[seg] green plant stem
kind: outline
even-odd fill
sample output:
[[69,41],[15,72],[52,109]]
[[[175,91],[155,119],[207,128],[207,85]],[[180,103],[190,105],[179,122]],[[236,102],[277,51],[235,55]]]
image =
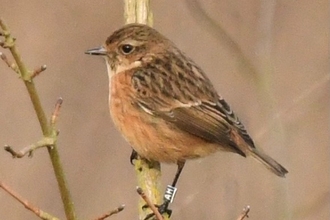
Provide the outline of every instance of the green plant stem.
[[[31,77],[31,72],[27,68],[22,60],[20,55],[15,44],[15,40],[10,34],[8,27],[4,23],[2,19],[0,19],[0,25],[5,34],[5,44],[11,52],[13,57],[14,58],[19,69],[20,75],[26,87],[28,92],[39,122],[42,132],[45,137],[53,137],[56,141],[56,131],[53,130],[48,122],[46,115],[43,109],[34,83]],[[65,176],[61,161],[59,155],[56,142],[54,145],[47,147],[59,188],[66,216],[68,220],[75,220],[76,218],[74,207]]]
[[[134,164],[137,176],[138,186],[141,187],[151,201],[155,204],[160,204],[162,199],[161,194],[161,167],[159,162],[152,161],[148,161],[140,158],[140,159],[135,160]],[[124,15],[126,24],[133,23],[139,23],[146,24],[152,27],[153,19],[152,13],[150,7],[150,0],[124,0],[125,4]],[[140,199],[139,204],[139,219],[144,219],[147,214],[150,213],[150,210],[145,210],[141,207],[146,204],[143,199]]]

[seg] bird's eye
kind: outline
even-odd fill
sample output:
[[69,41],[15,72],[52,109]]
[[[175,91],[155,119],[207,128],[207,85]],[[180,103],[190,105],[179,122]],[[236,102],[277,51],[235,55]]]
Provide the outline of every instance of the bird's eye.
[[133,52],[134,48],[135,47],[129,44],[123,44],[123,46],[122,44],[120,48],[122,52],[122,53],[126,55],[131,54],[129,53]]

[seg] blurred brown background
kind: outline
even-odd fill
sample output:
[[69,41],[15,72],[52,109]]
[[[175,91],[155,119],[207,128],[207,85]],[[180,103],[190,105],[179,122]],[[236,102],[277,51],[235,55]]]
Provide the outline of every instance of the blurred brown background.
[[[200,65],[210,77],[218,91],[223,95],[243,121],[257,144],[286,167],[290,172],[285,180],[272,174],[250,158],[245,159],[233,154],[219,153],[204,159],[188,162],[178,185],[179,189],[173,208],[173,219],[235,219],[246,204],[252,207],[250,219],[330,219],[329,164],[330,159],[329,144],[329,2],[325,0],[277,1],[258,0],[246,1],[233,0],[213,1],[159,1],[153,0],[152,5],[155,27],[174,42]],[[107,107],[108,91],[108,81],[104,61],[100,58],[84,55],[85,50],[102,44],[108,35],[123,24],[123,2],[119,0],[82,1],[0,0],[0,15],[6,20],[17,39],[18,47],[25,62],[31,69],[46,63],[49,69],[35,79],[44,108],[49,115],[52,111],[57,97],[62,96],[64,101],[58,125],[61,132],[59,138],[59,148],[78,214],[81,219],[90,219],[123,203],[127,204],[125,211],[110,219],[136,219],[138,196],[135,191],[136,181],[134,170],[129,162],[130,148],[115,129],[111,121]],[[0,180],[5,182],[30,201],[44,210],[64,219],[61,202],[49,158],[46,149],[36,151],[32,159],[26,158],[13,160],[6,152],[0,150]],[[4,63],[0,61],[0,145],[9,144],[17,149],[37,141],[41,136],[40,128],[23,84],[18,78]],[[0,189],[0,219],[39,219]],[[164,165],[163,170],[163,185],[169,184],[175,172],[176,166]],[[236,52],[239,48],[251,63],[250,67],[243,63]],[[236,42],[238,49],[224,37],[224,32]],[[8,51],[0,50],[8,55]]]

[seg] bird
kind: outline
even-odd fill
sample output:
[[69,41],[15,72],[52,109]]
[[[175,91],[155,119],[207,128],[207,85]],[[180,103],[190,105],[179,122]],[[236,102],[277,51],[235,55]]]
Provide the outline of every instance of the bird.
[[155,29],[147,25],[134,23],[126,25],[112,33],[107,39],[103,46],[88,50],[84,53],[91,55],[99,55],[105,57],[109,81],[109,106],[111,117],[116,127],[137,154],[145,159],[165,163],[176,163],[178,167],[172,186],[175,186],[183,168],[186,160],[204,157],[219,151],[225,151],[235,153],[244,157],[251,156],[264,165],[277,176],[284,177],[289,172],[283,166],[255,146],[255,144],[242,123],[225,100],[216,90],[211,81],[201,68],[190,58],[183,53],[174,43]]

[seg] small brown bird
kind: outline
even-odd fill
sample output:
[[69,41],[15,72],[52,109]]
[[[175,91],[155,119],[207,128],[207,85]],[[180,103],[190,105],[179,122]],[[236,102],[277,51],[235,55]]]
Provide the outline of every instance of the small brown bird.
[[258,150],[245,128],[224,99],[217,93],[209,79],[199,66],[182,52],[169,40],[157,31],[149,26],[140,24],[129,24],[114,32],[106,41],[103,47],[88,50],[86,54],[105,56],[110,81],[109,102],[110,112],[115,125],[132,147],[140,156],[150,160],[168,163],[175,163],[179,165],[176,177],[173,183],[175,185],[186,160],[205,156],[218,151],[229,151],[245,157],[251,156],[263,164],[271,171],[282,178],[288,171],[275,160]]

